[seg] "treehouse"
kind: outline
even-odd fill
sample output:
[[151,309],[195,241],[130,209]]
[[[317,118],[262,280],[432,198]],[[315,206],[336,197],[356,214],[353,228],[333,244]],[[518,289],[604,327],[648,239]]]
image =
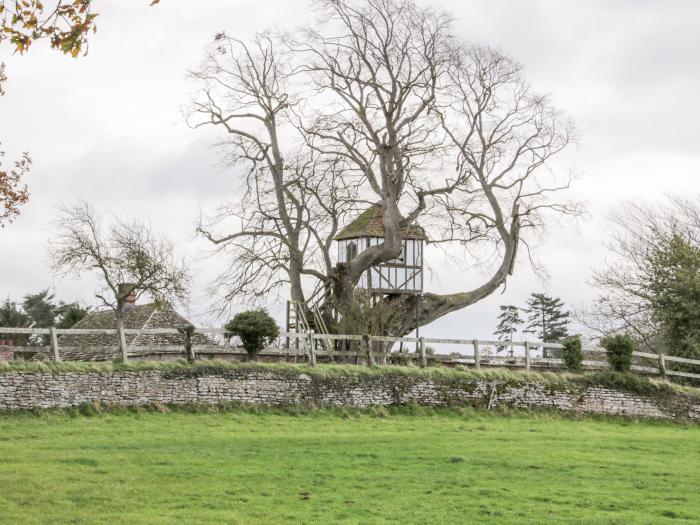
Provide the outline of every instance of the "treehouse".
[[[402,231],[403,246],[400,255],[395,259],[381,263],[372,267],[363,273],[356,288],[379,294],[421,294],[423,289],[423,244],[427,238],[423,229],[417,225],[411,225]],[[347,263],[367,248],[384,242],[383,212],[380,204],[374,204],[334,237],[338,244],[338,262]]]

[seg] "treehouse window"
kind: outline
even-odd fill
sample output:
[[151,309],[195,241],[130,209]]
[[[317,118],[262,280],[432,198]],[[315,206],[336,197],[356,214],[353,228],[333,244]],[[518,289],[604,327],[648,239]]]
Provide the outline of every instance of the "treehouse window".
[[358,250],[357,243],[354,241],[349,241],[346,246],[346,262],[349,262],[357,256]]

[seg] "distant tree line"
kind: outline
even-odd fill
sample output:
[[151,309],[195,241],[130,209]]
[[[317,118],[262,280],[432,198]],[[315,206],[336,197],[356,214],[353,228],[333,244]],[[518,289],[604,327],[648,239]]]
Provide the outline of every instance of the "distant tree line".
[[[625,341],[625,345],[644,351],[700,359],[700,196],[685,196],[671,195],[654,204],[626,202],[610,217],[615,228],[607,244],[611,257],[604,267],[595,272],[592,283],[600,292],[593,304],[576,311],[576,320],[607,348],[606,343]],[[524,326],[523,333],[530,333],[543,342],[564,342],[568,336],[568,324],[571,316],[560,299],[533,292],[524,308],[511,305],[501,305],[495,334],[503,343],[512,342],[514,335]],[[527,316],[521,319],[521,312]]]
[[[89,309],[78,302],[67,303],[62,301],[56,301],[55,295],[46,289],[33,294],[26,294],[20,303],[14,301],[7,297],[0,305],[0,326],[6,327],[45,328],[54,327],[64,329],[70,328],[87,315]],[[28,335],[10,334],[0,334],[0,340],[12,340],[15,346],[26,346],[32,338]],[[47,344],[48,337],[42,337],[42,344]]]

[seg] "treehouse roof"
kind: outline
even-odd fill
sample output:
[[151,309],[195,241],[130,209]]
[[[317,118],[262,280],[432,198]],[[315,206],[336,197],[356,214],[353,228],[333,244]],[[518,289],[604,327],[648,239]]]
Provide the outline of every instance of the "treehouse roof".
[[[367,237],[378,237],[383,238],[385,233],[383,222],[383,209],[380,203],[376,203],[362,213],[339,233],[335,236],[335,240],[342,240]],[[427,237],[423,228],[416,224],[412,224],[402,230],[401,234],[403,239],[427,240]]]

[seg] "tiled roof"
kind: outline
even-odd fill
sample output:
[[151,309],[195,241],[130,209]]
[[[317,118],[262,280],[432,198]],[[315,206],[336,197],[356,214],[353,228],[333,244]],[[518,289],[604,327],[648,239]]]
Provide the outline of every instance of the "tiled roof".
[[[124,319],[124,329],[169,329],[183,327],[191,323],[175,311],[171,306],[153,303],[135,306],[126,312]],[[59,335],[59,346],[80,347],[118,346],[118,340],[116,335],[106,334],[81,334],[71,335]],[[180,345],[184,345],[184,336],[179,334],[138,335],[125,334],[127,346]],[[113,310],[104,310],[91,313],[74,325],[74,329],[116,329],[116,318]],[[193,334],[193,345],[209,345],[214,344],[207,336],[200,334]]]
[[[383,210],[382,205],[378,203],[373,205],[362,213],[351,223],[335,236],[335,240],[340,240],[364,237],[384,237]],[[425,232],[419,225],[413,224],[402,230],[402,237],[405,239],[416,239],[423,240],[427,239]]]

